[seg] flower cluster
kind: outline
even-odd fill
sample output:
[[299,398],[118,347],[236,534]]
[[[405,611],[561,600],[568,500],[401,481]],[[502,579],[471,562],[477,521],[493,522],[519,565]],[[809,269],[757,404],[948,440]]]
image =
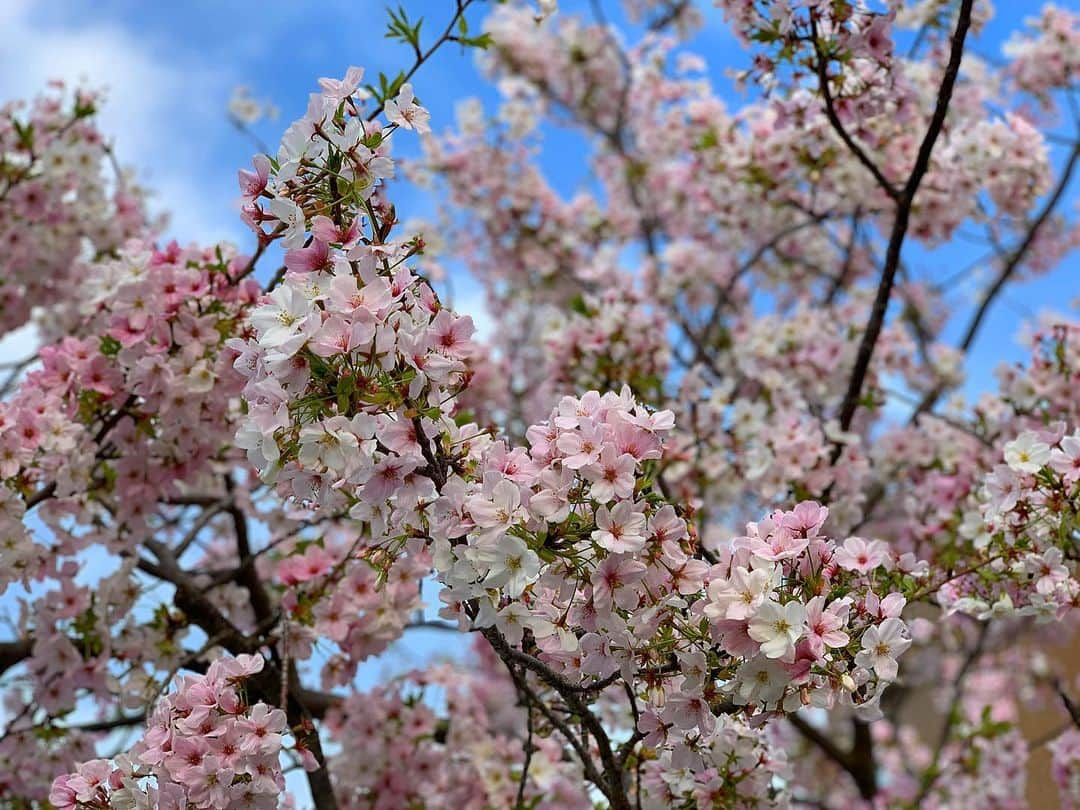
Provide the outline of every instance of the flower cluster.
[[284,587],[280,603],[287,612],[290,622],[288,636],[290,653],[295,660],[312,658],[315,643],[333,642],[338,648],[322,664],[322,684],[325,689],[351,683],[361,662],[384,651],[402,635],[408,623],[422,608],[418,584],[431,570],[430,555],[415,547],[394,561],[388,572],[386,558],[375,549],[364,547],[354,531],[325,532],[319,542],[303,541],[283,550],[275,564],[275,575]]
[[830,704],[845,693],[841,687],[873,703],[883,687],[897,677],[897,659],[912,643],[900,615],[906,600],[898,593],[887,593],[891,572],[912,576],[922,569],[911,554],[896,560],[883,542],[850,537],[840,544],[818,535],[828,510],[808,501],[791,512],[778,512],[766,521],[748,525],[748,535],[734,539],[729,558],[721,565],[725,573],[709,580],[707,601],[702,609],[724,653],[750,660],[740,668],[733,698],[736,704],[782,705],[783,701]]
[[[416,241],[388,242],[389,225],[380,224],[390,212],[377,196],[377,182],[393,174],[386,135],[399,125],[424,129],[425,117],[406,86],[386,112],[393,124],[385,128],[361,118],[360,72],[353,68],[342,82],[324,80],[322,94],[313,95],[307,115],[291,126],[275,163],[260,156],[254,173],[241,173],[246,217],[265,239],[279,239],[286,249],[284,278],[250,315],[251,336],[230,342],[239,354],[235,367],[248,378],[244,391],[249,413],[236,438],[261,476],[302,501],[321,506],[354,505],[359,498],[376,508],[404,487],[424,494],[413,473],[426,463],[424,450],[446,425],[455,392],[465,383],[473,329],[471,319],[442,308],[432,289],[403,263],[423,246]],[[259,228],[265,222],[274,223],[269,234]]]
[[[760,729],[755,729],[743,719],[729,715],[720,715],[712,728],[699,730],[694,753],[689,757],[684,756],[688,748],[677,751],[662,745],[655,758],[644,763],[641,777],[642,807],[651,810],[674,807],[714,808],[766,806],[783,807],[791,795],[780,785],[792,773],[784,749],[772,743]],[[663,741],[663,728],[650,725],[643,742],[646,746]]]
[[1049,745],[1053,756],[1052,771],[1053,777],[1059,789],[1064,810],[1073,810],[1080,805],[1080,731],[1071,727]]
[[1005,52],[1012,60],[1008,69],[1013,80],[1020,89],[1034,95],[1049,107],[1050,91],[1071,87],[1080,68],[1080,13],[1048,3],[1042,7],[1040,16],[1028,18],[1029,32],[1015,33],[1005,47]]
[[[36,502],[53,494],[66,500],[62,512],[44,512],[48,523],[75,515],[97,530],[69,540],[81,548],[96,540],[113,549],[140,539],[157,498],[178,493],[178,483],[196,481],[225,450],[232,431],[229,398],[238,392],[241,379],[233,372],[224,341],[254,297],[255,281],[242,278],[246,261],[217,249],[181,248],[174,244],[162,250],[132,241],[116,259],[97,264],[82,282],[83,316],[76,334],[40,350],[42,367],[29,375],[14,398],[0,405],[0,477],[4,482],[3,529],[12,539],[3,550],[3,586],[17,577],[34,578],[50,556],[48,547],[33,542],[19,523],[25,506],[17,495]],[[111,519],[106,529],[95,516],[101,499],[108,501]]]
[[[497,659],[475,671],[443,665],[414,672],[367,692],[354,694],[327,719],[332,738],[342,743],[343,751],[331,764],[340,806],[348,808],[397,808],[418,805],[435,810],[468,807],[513,807],[522,780],[526,805],[547,810],[583,810],[592,806],[582,789],[577,765],[563,760],[561,747],[555,738],[537,735],[528,744],[531,748],[527,774],[522,774],[525,761],[525,726],[523,714],[515,708],[513,686]],[[445,717],[437,709],[445,705]]]
[[[645,467],[662,456],[661,438],[673,427],[671,412],[651,413],[636,403],[627,388],[621,394],[590,392],[580,398],[564,397],[547,422],[528,428],[529,448],[510,448],[496,441],[484,451],[480,473],[473,483],[451,479],[436,506],[441,517],[433,528],[436,566],[441,580],[448,586],[442,597],[450,606],[444,612],[465,618],[465,603],[473,604],[475,626],[495,625],[516,644],[527,626],[549,652],[576,653],[579,642],[567,621],[558,595],[560,578],[579,582],[578,595],[592,594],[595,607],[607,613],[619,605],[637,604],[646,567],[633,559],[650,545],[668,538],[676,562],[689,562],[678,546],[687,536],[687,527],[671,507],[648,497]],[[538,581],[546,596],[526,605],[517,600]],[[504,597],[512,601],[500,610]]]
[[[1043,698],[1072,711],[1067,679],[1042,638],[1068,631],[1080,594],[1075,545],[1080,512],[1080,327],[1050,315],[1031,334],[1032,362],[999,370],[1000,391],[969,403],[956,396],[968,348],[1003,284],[1052,269],[1080,236],[1058,212],[1072,168],[1024,104],[1034,95],[1050,112],[1075,71],[1076,14],[1047,8],[999,68],[958,47],[988,19],[989,3],[718,2],[743,39],[757,44],[747,79],[764,91],[731,112],[706,81],[703,60],[674,50],[699,13],[678,0],[626,0],[627,16],[642,22],[642,40],[544,3],[502,3],[475,37],[461,3],[442,40],[486,45],[481,65],[502,96],[489,120],[479,102],[462,104],[456,133],[427,137],[411,177],[443,182],[450,203],[438,226],[402,226],[387,193],[398,129],[429,135],[430,121],[408,81],[430,54],[405,10],[394,11],[389,35],[413,46],[415,67],[365,86],[361,69],[324,80],[277,150],[240,173],[242,216],[259,241],[255,254],[154,245],[135,192],[102,179],[103,146],[87,93],[0,112],[0,333],[43,306],[41,362],[0,405],[0,596],[18,603],[0,641],[6,719],[0,741],[0,802],[76,809],[278,807],[289,760],[304,764],[315,807],[626,807],[861,806],[1020,806],[1028,751],[1018,719]],[[472,634],[473,665],[428,667],[358,693],[359,666],[412,631]],[[536,165],[549,120],[571,124],[589,151],[592,186],[564,200]],[[479,276],[497,321],[489,346],[440,298],[434,248]],[[936,246],[985,230],[992,282],[969,267],[938,277]],[[959,348],[946,343],[957,285],[980,294]],[[1068,733],[1053,744],[1055,780],[1075,794],[1077,741]],[[144,724],[145,736],[124,755],[100,759],[118,729]],[[904,702],[938,707],[942,723],[927,736],[909,722]],[[893,28],[920,28],[901,59]],[[231,112],[250,121],[257,105],[241,93]],[[280,247],[284,265],[274,274],[256,266]],[[184,668],[173,693],[159,701],[164,683]]]
[[547,383],[537,395],[538,400],[546,393],[549,400],[557,393],[590,389],[613,390],[626,383],[641,398],[651,402],[660,390],[669,366],[669,349],[664,333],[664,321],[660,314],[645,307],[640,294],[621,288],[613,288],[598,295],[587,294],[574,299],[567,318],[551,318],[549,336],[545,342],[546,366],[544,377]]
[[107,810],[118,807],[178,810],[221,810],[225,808],[277,808],[284,785],[280,759],[287,731],[285,713],[260,702],[249,705],[244,694],[245,681],[263,670],[263,657],[245,655],[213,661],[205,676],[185,676],[178,678],[175,692],[158,701],[148,719],[146,733],[130,751],[108,760],[91,760],[80,764],[74,773],[56,778],[49,796],[50,804],[60,810]]
[[77,291],[87,262],[117,250],[126,239],[142,232],[147,225],[140,192],[119,176],[110,179],[105,163],[109,150],[95,120],[99,95],[83,88],[68,94],[62,82],[54,82],[49,91],[26,105],[11,102],[0,108],[0,245],[4,245],[0,268],[0,335],[27,322],[34,307],[41,310],[40,324],[49,336],[58,337],[77,321]]
[[974,516],[965,528],[975,549],[986,559],[986,565],[970,575],[953,580],[942,591],[940,599],[953,610],[961,610],[984,619],[994,616],[1033,615],[1044,621],[1062,618],[1066,612],[1080,604],[1080,583],[1071,553],[1080,519],[1080,428],[1066,436],[1063,422],[1039,431],[1027,430],[1004,446],[1004,464],[997,464],[985,481],[981,516]]

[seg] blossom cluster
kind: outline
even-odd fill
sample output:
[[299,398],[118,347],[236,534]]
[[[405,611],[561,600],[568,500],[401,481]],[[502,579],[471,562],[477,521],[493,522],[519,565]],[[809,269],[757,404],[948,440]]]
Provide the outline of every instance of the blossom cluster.
[[[525,766],[524,716],[514,708],[514,689],[500,662],[482,657],[479,670],[440,665],[409,673],[365,693],[355,693],[327,719],[331,737],[343,744],[342,754],[333,760],[332,771],[340,805],[347,808],[391,808],[421,805],[432,810],[468,807],[513,807],[522,781],[524,801],[534,808],[580,810],[593,806],[582,789],[578,765],[564,760],[562,747],[554,737],[536,735],[528,744],[531,748],[527,772],[522,773]],[[408,769],[401,768],[401,762],[411,763]]]
[[[1028,749],[1018,723],[1025,707],[1044,699],[1073,707],[1039,634],[1067,632],[1080,592],[1074,549],[1080,504],[1080,328],[1051,317],[1035,329],[1030,364],[999,370],[1000,391],[970,404],[946,396],[962,382],[966,348],[944,343],[954,285],[982,285],[973,268],[938,280],[924,251],[984,227],[1001,280],[984,289],[969,339],[1003,283],[1047,271],[1077,242],[1079,232],[1054,211],[1073,163],[1055,181],[1055,145],[1008,95],[1032,94],[1049,108],[1074,72],[1076,15],[1048,8],[998,72],[969,52],[930,156],[921,138],[939,101],[956,5],[931,0],[902,4],[718,2],[743,38],[758,44],[749,78],[767,92],[730,112],[703,79],[704,61],[674,49],[699,14],[677,0],[627,0],[627,13],[647,29],[636,45],[604,22],[558,13],[546,2],[501,4],[475,39],[460,11],[443,40],[488,44],[480,62],[503,98],[490,121],[477,101],[462,105],[456,132],[427,138],[412,177],[444,182],[451,206],[437,229],[402,226],[387,192],[398,130],[430,131],[406,72],[365,86],[360,69],[324,80],[278,149],[240,173],[242,216],[259,241],[255,255],[153,244],[134,193],[103,181],[91,99],[78,93],[69,127],[64,101],[0,121],[0,239],[41,238],[0,281],[0,302],[15,294],[12,325],[28,318],[27,301],[46,306],[40,366],[0,406],[0,596],[21,601],[0,650],[8,715],[0,742],[0,800],[67,808],[279,806],[285,762],[300,758],[317,807],[590,807],[603,796],[613,807],[874,806],[1020,806]],[[358,666],[418,627],[473,634],[475,668],[431,666],[358,693]],[[564,200],[535,165],[547,118],[572,124],[588,145],[595,186]],[[488,346],[436,291],[432,245],[481,277],[498,325]],[[157,701],[141,742],[110,760],[94,748]],[[1078,742],[1068,732],[1052,744],[1054,780],[1075,793]],[[910,697],[940,709],[942,726],[927,738],[897,708]],[[36,153],[51,139],[83,156],[74,175]],[[399,9],[390,31],[425,59],[418,30]],[[29,277],[25,257],[56,251],[48,281]],[[907,58],[897,55],[893,27],[920,27]],[[897,274],[876,336],[884,264]],[[927,173],[913,199],[900,190],[924,156]],[[163,674],[193,668],[162,701]],[[285,255],[276,274],[256,266],[278,247]],[[911,401],[910,420],[893,426],[894,403]],[[87,570],[85,559],[107,554],[110,574]],[[895,253],[897,227],[920,249]],[[93,223],[120,212],[99,242]],[[69,217],[79,235],[46,232]],[[233,113],[253,114],[251,96],[239,96]],[[978,1],[971,23],[984,24],[990,4]],[[44,215],[25,196],[50,195]]]
[[[377,195],[377,182],[393,174],[386,136],[398,126],[424,129],[425,113],[414,102],[407,84],[386,112],[392,123],[385,129],[361,118],[360,72],[353,68],[342,82],[325,80],[322,94],[314,94],[306,116],[290,126],[276,161],[258,157],[255,173],[241,173],[246,218],[267,239],[279,239],[286,252],[284,278],[250,315],[251,336],[230,341],[239,354],[235,367],[248,378],[244,392],[249,411],[236,439],[262,477],[304,502],[325,506],[343,503],[351,507],[359,497],[376,506],[416,480],[412,473],[425,463],[423,451],[447,420],[454,393],[464,384],[471,347],[472,321],[443,308],[431,288],[411,272],[404,262],[423,247],[417,241],[395,242],[386,239],[390,226],[381,223],[391,212]],[[269,234],[260,227],[272,222]]]
[[431,570],[430,555],[416,548],[394,560],[388,571],[387,559],[375,549],[364,546],[354,530],[335,532],[346,537],[334,538],[334,532],[325,532],[318,542],[304,541],[282,549],[274,565],[274,576],[282,584],[281,603],[289,618],[288,648],[295,661],[312,658],[316,643],[325,648],[327,641],[338,647],[322,664],[322,687],[329,688],[350,684],[360,663],[383,652],[402,635],[411,619],[423,611],[418,584]]
[[146,732],[132,749],[109,760],[97,759],[81,763],[74,773],[56,778],[48,798],[58,810],[107,810],[118,807],[181,810],[240,808],[277,808],[285,785],[280,762],[287,726],[285,713],[262,702],[248,703],[245,694],[245,681],[263,670],[264,660],[260,655],[244,655],[213,661],[204,676],[183,676],[177,679],[176,691],[158,701],[148,719]]
[[[540,659],[572,682],[600,682],[617,675],[644,689],[651,705],[642,709],[638,726],[652,748],[669,748],[676,760],[703,769],[701,734],[711,735],[726,704],[748,713],[795,710],[804,705],[854,704],[872,715],[883,688],[897,677],[896,660],[912,643],[900,614],[906,600],[895,590],[899,579],[925,573],[912,555],[896,559],[882,543],[854,537],[838,544],[819,533],[828,511],[809,502],[748,527],[746,535],[715,551],[719,561],[713,566],[693,556],[696,544],[680,514],[651,488],[650,462],[661,457],[661,437],[672,429],[671,413],[644,411],[626,393],[563,398],[547,422],[529,428],[530,449],[509,451],[496,442],[486,453],[480,491],[447,486],[439,504],[451,523],[431,526],[446,615],[480,627],[494,625],[510,644],[534,645]],[[671,670],[665,664],[670,655],[679,663]]]
[[1050,91],[1070,87],[1080,69],[1080,13],[1048,3],[1043,6],[1039,15],[1026,20],[1030,31],[1015,34],[1005,47],[1005,52],[1012,60],[1009,66],[1010,76],[1019,88],[1038,97],[1046,107],[1050,105]]
[[632,290],[613,288],[602,293],[584,295],[573,301],[571,310],[566,318],[555,316],[549,323],[549,335],[545,343],[545,368],[550,371],[542,390],[537,393],[537,400],[547,393],[548,400],[564,390],[578,391],[596,388],[607,391],[625,383],[639,396],[649,400],[660,390],[669,367],[669,349],[664,333],[664,322],[661,314],[646,309],[641,295]]
[[0,266],[0,335],[30,320],[33,308],[41,310],[40,324],[50,336],[59,337],[78,317],[74,310],[79,284],[87,263],[117,250],[126,239],[139,234],[148,226],[139,191],[122,176],[111,177],[107,165],[108,147],[95,119],[100,95],[82,87],[68,93],[62,82],[53,82],[49,90],[28,104],[6,103],[0,110],[0,243],[4,248]]
[[952,610],[960,610],[984,618],[1015,615],[1033,615],[1044,621],[1059,619],[1080,602],[1080,583],[1071,553],[1080,516],[1080,428],[1066,436],[1064,423],[1055,423],[1040,431],[1028,430],[1004,445],[1004,464],[999,464],[986,476],[981,516],[965,527],[975,549],[987,557],[987,565],[968,576],[955,579],[943,589],[940,598]]
[[[179,481],[195,482],[224,451],[232,431],[229,397],[238,392],[241,379],[233,372],[224,341],[255,294],[255,281],[242,278],[245,260],[222,251],[170,246],[163,250],[132,241],[116,259],[99,262],[83,281],[81,322],[74,334],[40,350],[41,368],[29,374],[17,394],[0,406],[0,477],[4,482],[3,531],[12,539],[3,550],[3,586],[20,576],[25,582],[38,577],[56,551],[33,541],[20,522],[26,502],[54,496],[64,499],[64,508],[42,510],[50,525],[73,515],[98,530],[74,536],[63,532],[72,551],[99,540],[114,550],[144,537],[146,521],[158,498],[177,493]],[[100,500],[107,499],[112,520],[106,529],[95,518]]]

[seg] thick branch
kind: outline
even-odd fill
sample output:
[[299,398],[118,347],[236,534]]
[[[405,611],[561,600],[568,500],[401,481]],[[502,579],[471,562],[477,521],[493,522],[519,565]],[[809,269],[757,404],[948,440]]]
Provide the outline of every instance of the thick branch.
[[871,799],[877,792],[876,771],[868,724],[854,720],[854,737],[852,750],[848,752],[843,750],[824,733],[797,714],[791,714],[787,718],[790,723],[802,736],[816,747],[829,759],[851,776],[864,799]]
[[32,639],[27,638],[13,641],[0,642],[0,674],[11,668],[27,658],[31,655],[33,643]]

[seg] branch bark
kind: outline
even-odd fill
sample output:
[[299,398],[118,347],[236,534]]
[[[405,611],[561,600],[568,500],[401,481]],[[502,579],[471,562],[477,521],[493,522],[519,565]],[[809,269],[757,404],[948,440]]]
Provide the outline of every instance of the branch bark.
[[[1024,237],[1007,259],[992,283],[984,292],[959,345],[960,350],[967,351],[973,344],[984,320],[996,298],[1021,265],[1041,229],[1059,203],[1068,187],[1080,156],[1080,138],[1074,144],[1069,157],[1056,186],[1031,224]],[[932,409],[944,392],[943,386],[935,386],[920,402],[911,417],[911,422]]]
[[[895,279],[916,193],[929,167],[933,149],[942,131],[961,63],[967,34],[970,28],[973,0],[962,0],[956,25],[951,40],[950,56],[938,90],[936,104],[926,133],[922,141],[911,173],[897,203],[897,209],[886,252],[885,261],[870,317],[860,343],[850,381],[840,408],[839,421],[843,432],[849,429],[855,414],[875,347],[883,326]],[[841,445],[837,445],[833,452],[834,464],[842,451]]]

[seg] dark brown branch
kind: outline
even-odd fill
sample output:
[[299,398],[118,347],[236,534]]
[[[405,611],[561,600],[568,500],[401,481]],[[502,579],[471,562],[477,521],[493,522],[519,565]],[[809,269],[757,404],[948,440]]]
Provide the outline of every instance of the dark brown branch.
[[[847,431],[850,427],[856,411],[875,346],[883,326],[895,279],[916,193],[929,167],[933,149],[942,131],[961,64],[966,36],[970,26],[973,0],[961,0],[957,24],[951,39],[950,57],[939,87],[936,104],[926,133],[922,141],[911,173],[897,204],[897,209],[886,252],[885,263],[869,319],[861,340],[849,384],[841,405],[839,419],[841,430]],[[833,451],[833,462],[838,458],[843,448],[838,444]]]
[[538,659],[514,649],[494,627],[483,629],[482,633],[502,660],[509,665],[512,661],[535,673],[543,681],[557,692],[569,708],[580,720],[583,726],[595,739],[601,762],[603,773],[602,783],[598,785],[608,799],[613,810],[632,810],[622,778],[622,769],[617,761],[606,730],[584,701],[579,689]]
[[558,717],[536,692],[529,685],[523,672],[518,672],[507,660],[503,659],[514,683],[516,689],[525,699],[527,704],[535,706],[555,729],[563,736],[574,750],[582,764],[585,778],[606,794],[604,778],[597,769],[586,747],[565,721]]
[[1078,728],[1080,728],[1080,707],[1070,697],[1060,682],[1055,680],[1054,687],[1073,723]]
[[12,641],[0,642],[0,674],[15,666],[30,656],[32,652],[33,640],[29,638]]
[[811,31],[815,53],[815,66],[819,88],[823,97],[825,113],[833,129],[851,153],[872,175],[880,187],[886,192],[888,196],[899,204],[901,200],[901,193],[847,131],[837,113],[828,75],[828,58],[822,51],[817,28],[816,15],[812,12],[810,17]]
[[855,731],[852,750],[848,752],[844,751],[824,733],[797,714],[791,714],[786,718],[798,732],[822,752],[824,756],[849,774],[855,782],[861,796],[865,799],[871,799],[877,791],[876,772],[868,724],[855,720],[854,725]]
[[[273,614],[274,610],[266,590],[258,575],[256,567],[256,558],[252,554],[249,537],[247,517],[237,504],[234,497],[230,497],[226,510],[233,521],[238,557],[240,564],[237,574],[237,583],[247,589],[252,607],[257,621],[264,622]],[[226,475],[224,479],[226,491],[230,496],[234,495],[235,485],[231,475]]]
[[[535,749],[533,744],[534,728],[534,723],[531,700],[526,699],[525,704],[527,734],[523,746],[524,759],[518,785],[515,803],[515,810],[525,810],[524,798],[533,754]],[[517,679],[514,684],[517,685]]]

